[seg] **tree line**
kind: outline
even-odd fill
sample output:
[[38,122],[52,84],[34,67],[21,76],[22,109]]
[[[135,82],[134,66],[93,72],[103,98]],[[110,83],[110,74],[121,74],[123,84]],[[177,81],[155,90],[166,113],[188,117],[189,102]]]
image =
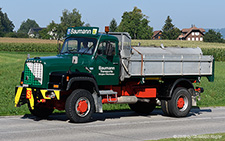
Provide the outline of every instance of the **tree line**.
[[[123,13],[121,22],[117,26],[117,22],[114,18],[110,21],[109,26],[110,32],[128,32],[133,39],[151,39],[153,32],[153,27],[149,26],[150,21],[148,19],[149,17],[142,13],[141,9],[134,7],[133,11]],[[90,24],[85,22],[81,21],[81,14],[75,7],[71,12],[66,9],[62,11],[62,15],[60,18],[60,23],[58,24],[53,21],[46,27],[36,33],[39,35],[38,38],[47,39],[57,39],[61,38],[65,35],[67,27],[76,26],[90,26]],[[37,24],[35,20],[28,19],[21,24],[17,32],[13,31],[14,27],[15,27],[12,21],[8,18],[7,14],[2,12],[2,8],[0,8],[0,37],[7,37],[24,38],[28,38],[28,31],[32,28],[40,28],[38,24]],[[172,20],[170,16],[168,16],[165,21],[165,23],[162,28],[162,39],[171,40],[175,40],[181,33],[180,29],[176,27],[172,24]],[[213,30],[209,30],[204,36],[204,42],[225,42],[220,33]]]

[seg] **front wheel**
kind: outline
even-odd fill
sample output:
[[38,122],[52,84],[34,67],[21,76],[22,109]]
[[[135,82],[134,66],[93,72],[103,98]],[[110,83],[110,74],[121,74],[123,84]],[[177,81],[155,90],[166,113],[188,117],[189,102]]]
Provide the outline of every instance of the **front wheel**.
[[86,90],[82,89],[77,89],[79,90],[74,90],[71,95],[67,98],[65,107],[66,113],[71,122],[82,123],[82,122],[86,122],[90,120],[92,115],[94,112],[95,111],[94,100],[90,92]]
[[29,112],[30,110],[31,114],[35,116],[40,118],[44,118],[45,119],[46,118],[53,113],[54,109],[53,108],[49,108],[47,105],[43,104],[38,104],[34,106],[34,109],[31,109],[30,104],[28,104]]
[[178,89],[177,87],[173,93],[171,100],[169,100],[167,104],[168,106],[168,111],[171,116],[178,117],[184,117],[188,115],[192,106],[192,102],[191,95],[186,88],[180,87],[178,87]]

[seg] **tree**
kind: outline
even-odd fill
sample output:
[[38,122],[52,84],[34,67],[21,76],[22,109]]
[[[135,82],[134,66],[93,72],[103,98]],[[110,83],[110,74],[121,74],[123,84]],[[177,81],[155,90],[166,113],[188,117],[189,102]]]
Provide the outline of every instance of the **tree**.
[[162,32],[163,30],[162,35],[162,39],[166,39],[173,40],[177,38],[180,34],[181,31],[176,27],[172,24],[172,18],[171,20],[170,16],[168,16],[165,22],[165,25],[163,27]]
[[39,26],[36,22],[35,20],[28,19],[25,21],[23,21],[21,25],[20,26],[20,27],[17,32],[20,33],[29,33],[27,32],[31,29],[29,28],[39,28]]
[[117,23],[115,19],[113,18],[111,22],[110,21],[109,31],[111,32],[115,32],[117,29]]
[[221,43],[224,42],[224,38],[223,40],[222,36],[220,32],[213,31],[215,30],[210,29],[209,31],[205,33],[203,41],[206,42],[217,42]]
[[10,21],[7,15],[7,14],[2,12],[2,8],[0,8],[0,36],[2,36],[6,33],[11,32],[13,32],[14,27],[15,27],[13,23],[11,22],[13,21]]
[[87,27],[91,27],[92,26],[88,23],[87,23],[83,26]]
[[63,11],[61,19],[61,25],[64,32],[65,33],[66,33],[66,29],[69,27],[73,26],[77,27],[75,26],[83,26],[84,24],[85,23],[81,21],[81,15],[77,9],[75,8],[71,11],[73,12],[70,12],[66,9]]
[[[84,22],[81,21],[81,15],[77,9],[76,8],[71,11],[73,12],[69,12],[67,9],[63,10],[62,15],[60,18],[61,22],[62,23],[58,24],[53,21],[47,26],[47,29],[40,32],[42,38],[44,38],[59,39],[65,36],[67,28],[73,26],[85,26],[89,27],[91,25],[88,23],[84,25]],[[48,34],[49,35],[44,35],[44,34]]]
[[39,36],[39,38],[44,39],[50,39],[51,38],[51,34],[50,36],[49,33],[47,29],[45,28],[43,29],[38,32]]
[[136,7],[134,7],[133,11],[129,12],[124,12],[122,18],[122,20],[117,29],[117,31],[122,32],[129,32],[130,36],[134,39],[150,39],[153,34],[153,28],[148,25],[148,23],[151,21],[147,20],[148,17],[143,14],[142,13],[141,9],[139,9]]
[[[45,36],[49,38],[47,39],[51,38],[49,39],[56,39],[61,38],[62,37],[64,33],[62,32],[64,31],[59,28],[60,25],[56,23],[53,21],[47,26],[46,33],[47,34],[50,36]],[[59,36],[60,34],[60,37]]]

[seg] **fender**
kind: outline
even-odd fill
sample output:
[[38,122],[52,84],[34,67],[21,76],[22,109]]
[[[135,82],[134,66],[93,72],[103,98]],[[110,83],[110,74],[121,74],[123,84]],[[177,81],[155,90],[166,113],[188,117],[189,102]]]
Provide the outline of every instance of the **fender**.
[[179,83],[182,87],[184,87],[190,89],[190,88],[194,89],[194,87],[190,80],[183,78],[179,78],[181,79],[177,79],[173,84],[171,87],[169,94],[169,97],[171,97],[173,93],[174,90]]
[[97,83],[94,78],[88,77],[74,77],[70,79],[67,85],[66,91],[67,90],[69,90],[74,82],[79,81],[84,81],[91,82],[94,86],[97,93],[99,96],[99,89]]

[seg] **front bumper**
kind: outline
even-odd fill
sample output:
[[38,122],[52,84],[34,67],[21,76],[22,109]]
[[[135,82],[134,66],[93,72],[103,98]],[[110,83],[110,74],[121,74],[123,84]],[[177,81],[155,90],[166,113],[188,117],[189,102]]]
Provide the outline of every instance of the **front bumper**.
[[60,90],[50,89],[45,89],[31,88],[22,86],[18,86],[16,87],[15,96],[15,107],[19,107],[24,104],[29,103],[31,109],[35,109],[34,108],[35,103],[39,102],[39,103],[43,101],[50,100],[60,100]]

